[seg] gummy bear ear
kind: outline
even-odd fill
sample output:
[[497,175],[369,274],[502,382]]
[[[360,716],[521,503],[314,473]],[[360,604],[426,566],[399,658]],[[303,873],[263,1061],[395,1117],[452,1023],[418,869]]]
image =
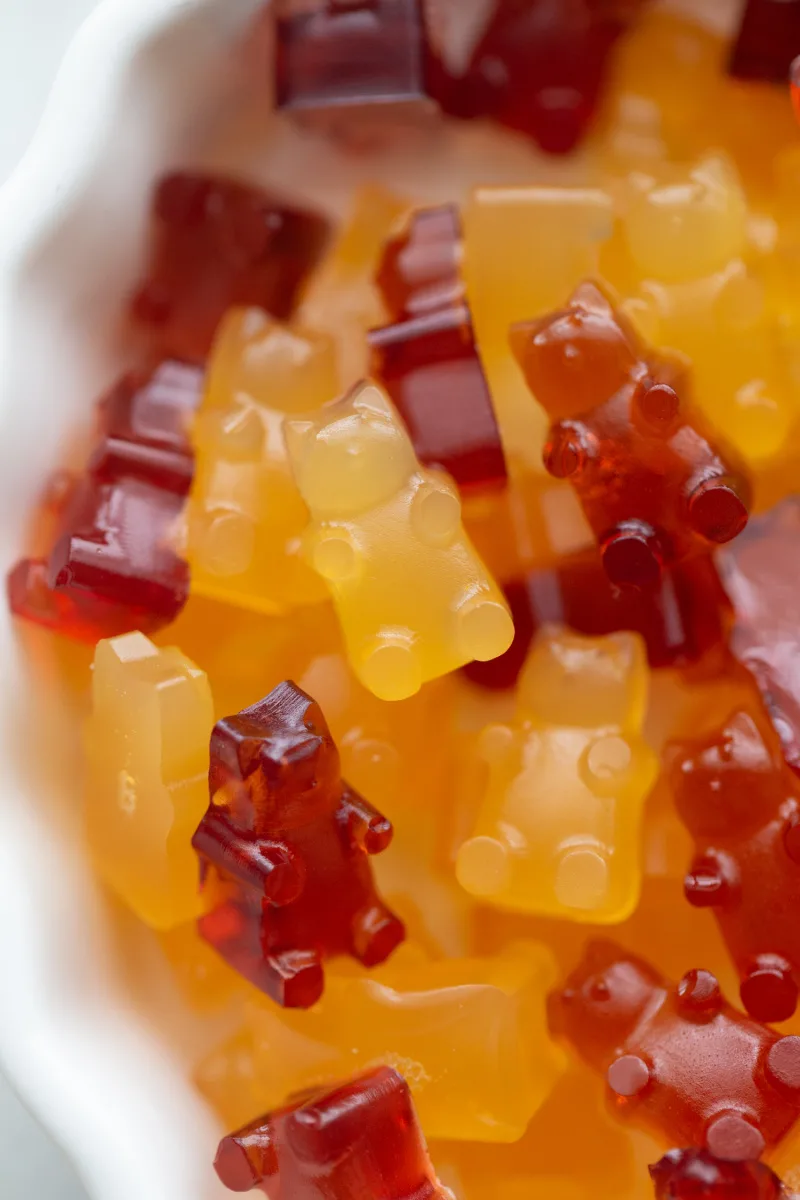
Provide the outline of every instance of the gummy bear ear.
[[354,410],[361,415],[378,415],[395,419],[395,411],[387,395],[373,380],[364,380],[356,386],[350,396],[350,401]]
[[299,419],[291,420],[285,419],[282,426],[285,445],[290,462],[295,468],[301,465],[310,444],[314,438],[316,430],[315,422],[309,419]]
[[616,322],[618,318],[611,300],[596,282],[589,280],[584,280],[575,288],[568,301],[568,308],[581,308],[597,314],[601,314]]

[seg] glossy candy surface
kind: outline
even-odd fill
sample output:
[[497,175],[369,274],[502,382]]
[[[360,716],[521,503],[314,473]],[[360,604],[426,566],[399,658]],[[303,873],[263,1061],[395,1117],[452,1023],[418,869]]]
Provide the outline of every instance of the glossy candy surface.
[[730,1162],[714,1158],[705,1151],[695,1150],[672,1150],[650,1167],[656,1200],[780,1200],[785,1195],[780,1180],[766,1164],[749,1162]]
[[426,682],[474,658],[489,659],[509,648],[513,635],[512,623],[500,591],[477,556],[463,531],[459,498],[447,476],[421,468],[400,419],[383,391],[367,382],[320,415],[285,423],[288,449],[298,487],[313,517],[305,538],[311,562],[328,583],[345,638],[350,664],[362,684],[382,699],[397,700],[413,695]]
[[386,241],[376,273],[376,281],[385,305],[395,320],[437,310],[460,302],[464,295],[464,285],[461,277],[462,241],[460,212],[456,205],[445,205],[440,207],[415,210],[401,232]]
[[199,922],[202,934],[232,966],[281,1005],[306,1008],[318,1000],[324,987],[323,960],[334,955],[350,955],[368,966],[384,961],[404,937],[403,923],[379,900],[367,857],[385,850],[392,837],[392,824],[341,779],[338,753],[318,705],[291,682],[282,683],[257,705],[217,723],[211,736],[210,803],[192,842],[200,857],[208,910]]
[[746,80],[762,80],[781,85],[787,82],[791,62],[800,52],[800,6],[793,0],[747,0],[742,16],[739,31],[732,50],[729,66],[731,74]]

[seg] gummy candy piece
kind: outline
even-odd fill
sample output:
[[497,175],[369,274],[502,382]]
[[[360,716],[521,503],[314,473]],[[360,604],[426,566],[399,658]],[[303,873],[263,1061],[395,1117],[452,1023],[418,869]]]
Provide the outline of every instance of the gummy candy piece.
[[701,1146],[717,1158],[732,1161],[755,1159],[784,1136],[800,1114],[800,1037],[783,1036],[737,1012],[724,1001],[716,978],[706,970],[690,970],[676,986],[667,982],[652,966],[610,941],[589,942],[582,961],[568,977],[563,988],[550,995],[551,1031],[564,1036],[581,1058],[606,1076],[608,1095],[614,1111],[676,1144]]
[[437,1181],[407,1084],[396,1071],[382,1066],[327,1091],[318,1091],[257,1120],[221,1140],[214,1165],[223,1184],[234,1192],[245,1192],[260,1187],[271,1200],[349,1200],[358,1196],[405,1200],[454,1200],[452,1193]]
[[209,364],[208,385],[193,433],[197,452],[196,476],[187,513],[187,550],[194,592],[267,613],[276,613],[285,607],[325,599],[325,587],[301,556],[300,537],[309,516],[292,477],[281,432],[284,414],[318,408],[338,394],[333,343],[326,335],[313,334],[280,325],[255,308],[229,311],[220,327]]
[[795,115],[800,121],[800,56],[792,61],[790,68],[790,94]]
[[800,500],[792,496],[764,516],[757,519],[742,540],[718,553],[718,564],[723,584],[733,605],[735,622],[731,642],[733,653],[755,678],[774,726],[780,736],[785,758],[795,772],[800,773],[800,640],[794,615],[800,580]]
[[277,16],[276,107],[357,149],[369,148],[395,125],[425,118],[436,110],[426,90],[426,62],[428,53],[424,20],[420,0],[282,0]]
[[794,915],[800,902],[800,793],[782,758],[779,741],[765,718],[754,712],[738,710],[710,735],[673,742],[666,750],[669,774],[679,814],[695,840],[696,854],[685,880],[686,898],[695,906],[712,908],[741,978],[741,999],[745,1008],[755,1019],[771,1023],[789,1019],[797,1007],[800,978],[800,932]]
[[667,360],[647,359],[634,334],[596,285],[586,282],[575,291],[566,309],[512,329],[512,345],[531,389],[552,420],[544,461],[550,474],[571,480],[598,541],[605,570],[614,585],[657,587],[663,566],[732,539],[744,528],[748,518],[748,487],[746,479],[711,444],[699,416],[688,406],[685,371]]
[[748,80],[762,80],[785,85],[788,78],[792,61],[800,52],[800,5],[794,0],[747,0],[730,58],[729,69],[732,75]]
[[649,666],[655,668],[691,666],[722,645],[731,619],[730,606],[710,556],[700,556],[663,571],[657,589],[616,588],[608,580],[597,552],[591,551],[564,557],[558,565],[532,572],[523,580],[509,585],[504,589],[515,626],[515,639],[506,654],[490,662],[467,664],[463,669],[468,678],[486,688],[507,688],[515,685],[535,631],[548,623],[564,625],[579,633],[597,638],[622,629],[640,634],[644,640]]
[[[530,1119],[547,1097],[564,1066],[560,1051],[554,1049],[546,1029],[545,994],[555,980],[555,964],[547,947],[524,942],[489,958],[429,962],[409,947],[389,964],[368,974],[328,974],[324,997],[310,1012],[294,1013],[251,1004],[246,1023],[250,1035],[249,1072],[258,1085],[251,1102],[267,1108],[287,1095],[325,1085],[348,1071],[366,1069],[381,1062],[404,1073],[429,1137],[514,1143],[523,1134]],[[230,1098],[221,1096],[218,1083],[215,1094],[225,1108],[235,1101],[235,1063],[228,1064]]]
[[472,836],[459,848],[457,877],[466,890],[502,908],[597,923],[622,922],[636,907],[641,884],[640,835],[643,803],[657,776],[657,759],[641,737],[648,683],[643,644],[636,635],[624,633],[594,640],[549,628],[537,638],[520,681],[515,719],[511,725],[488,726],[481,735],[481,751],[489,767],[489,781]]
[[369,333],[368,339],[372,352],[372,374],[381,381],[405,422],[418,458],[426,465],[441,467],[452,476],[461,489],[499,487],[506,479],[506,465],[491,396],[474,340],[470,313],[465,305],[454,305],[412,317]]
[[415,694],[424,683],[474,658],[490,659],[508,649],[514,630],[500,590],[487,573],[462,530],[460,500],[447,477],[421,468],[400,419],[385,394],[375,385],[366,382],[320,416],[285,422],[288,451],[301,493],[311,512],[312,523],[307,535],[311,561],[329,585],[346,642],[349,661],[361,683],[381,699],[399,700]]
[[613,207],[610,195],[599,189],[555,187],[482,187],[472,193],[464,209],[464,277],[478,345],[510,461],[520,461],[528,471],[542,474],[541,453],[545,438],[546,423],[542,411],[533,404],[519,368],[508,350],[508,332],[510,325],[542,315],[563,302],[563,298],[586,277],[597,275],[601,246],[613,234]]
[[141,633],[135,632],[97,643],[92,680],[93,710],[86,729],[87,776],[86,813],[88,840],[95,863],[105,882],[142,921],[163,931],[196,917],[200,911],[196,860],[191,848],[191,837],[206,806],[206,781],[209,732],[213,724],[213,704],[206,675],[175,647],[159,649]]
[[376,275],[376,281],[384,302],[393,319],[397,321],[458,304],[464,298],[464,284],[461,277],[462,240],[459,210],[454,204],[439,207],[418,209],[413,212],[405,228],[385,244]]
[[153,197],[153,237],[147,270],[131,304],[134,318],[147,328],[165,352],[190,361],[203,361],[210,350],[217,326],[229,306],[259,305],[281,321],[290,318],[303,285],[319,261],[328,238],[328,222],[318,214],[295,207],[253,185],[224,177],[179,171],[161,178]]
[[323,958],[348,954],[370,967],[384,960],[404,938],[403,925],[381,901],[373,884],[368,856],[385,850],[392,837],[392,824],[341,779],[338,753],[318,705],[291,682],[284,682],[257,704],[217,723],[211,736],[210,805],[193,838],[212,906],[199,923],[201,933],[228,962],[279,1003],[288,1007],[308,1007],[318,1000],[324,987]]
[[600,93],[609,51],[625,26],[620,7],[616,12],[596,0],[494,0],[489,23],[473,52],[465,75],[442,82],[435,90],[445,110],[465,118],[490,117],[534,139],[543,150],[555,154],[567,154],[581,140],[594,113]]
[[151,372],[132,371],[123,377],[99,403],[99,417],[102,439],[92,455],[88,469],[98,477],[113,478],[125,474],[133,474],[155,485],[183,495],[190,489],[194,473],[194,458],[189,431],[201,398],[204,379],[203,372],[195,366],[173,361],[164,361]]
[[782,1200],[785,1194],[780,1180],[768,1166],[759,1162],[727,1161],[715,1158],[706,1151],[691,1149],[687,1150],[671,1150],[649,1169],[654,1184],[656,1200]]

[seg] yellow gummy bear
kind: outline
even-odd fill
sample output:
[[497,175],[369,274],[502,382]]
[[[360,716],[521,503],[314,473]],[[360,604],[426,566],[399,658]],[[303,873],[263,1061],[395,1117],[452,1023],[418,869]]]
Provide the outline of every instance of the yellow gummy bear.
[[519,681],[516,720],[510,725],[488,726],[481,736],[481,750],[489,766],[489,782],[473,834],[458,850],[457,875],[464,889],[502,908],[597,923],[618,923],[635,909],[641,886],[641,828],[643,804],[657,776],[657,758],[641,737],[648,679],[644,647],[640,636],[626,632],[590,639],[565,631],[546,629],[538,636]]
[[258,308],[231,310],[221,325],[211,357],[205,394],[193,428],[197,467],[187,510],[187,549],[193,592],[268,614],[296,605],[321,601],[326,592],[301,555],[300,535],[309,517],[289,470],[281,428],[286,413],[315,409],[337,396],[338,387],[333,341],[325,335],[295,331],[277,323]]
[[503,597],[463,531],[459,496],[449,477],[421,466],[402,422],[382,389],[366,381],[321,414],[285,422],[287,444],[298,485],[313,518],[306,538],[310,560],[330,588],[345,639],[349,661],[360,682],[382,700],[400,700],[415,694],[423,683],[474,659],[489,660],[505,652],[513,639],[513,624]]
[[92,855],[105,882],[142,921],[162,931],[194,918],[199,912],[196,858],[190,840],[208,804],[208,742],[214,720],[212,699],[206,675],[175,647],[159,649],[142,634],[135,632],[97,643],[92,685],[93,711],[86,728],[88,779],[86,806],[87,832]]
[[532,1115],[548,1096],[566,1063],[546,1032],[545,997],[557,974],[552,954],[544,945],[523,942],[489,958],[429,962],[407,945],[392,965],[370,972],[328,973],[324,998],[309,1011],[300,1013],[260,1004],[249,1006],[249,1043],[239,1037],[200,1067],[201,1084],[227,1120],[238,1118],[242,1074],[254,1080],[246,1102],[258,1113],[280,1104],[292,1093],[342,1078],[382,1063],[396,1068],[410,1085],[422,1125],[429,1137],[511,1143],[521,1137]]

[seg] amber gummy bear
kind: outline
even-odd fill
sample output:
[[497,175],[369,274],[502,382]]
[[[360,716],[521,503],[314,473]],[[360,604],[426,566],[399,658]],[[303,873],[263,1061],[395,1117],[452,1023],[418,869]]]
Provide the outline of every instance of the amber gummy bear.
[[797,1006],[800,977],[800,929],[795,915],[800,908],[800,795],[795,777],[787,770],[777,736],[756,701],[752,711],[734,711],[723,726],[705,737],[672,742],[664,751],[678,812],[695,840],[696,854],[685,880],[685,893],[691,904],[712,909],[741,978],[741,997],[744,1007],[757,1021],[778,1022],[791,1018]]
[[717,979],[707,970],[692,969],[674,986],[652,966],[608,940],[588,943],[582,960],[550,999],[551,1032],[565,1037],[581,1058],[606,1077],[608,1099],[614,1111],[675,1144],[699,1146],[718,1158],[734,1161],[755,1159],[782,1139],[800,1115],[800,1037],[781,1035],[734,1010],[723,998]]
[[276,108],[361,150],[383,140],[387,130],[401,122],[418,119],[436,111],[426,87],[427,40],[421,0],[280,0],[276,24]]
[[729,66],[731,74],[745,80],[760,80],[784,85],[789,77],[792,60],[800,53],[800,5],[794,0],[747,0],[738,33],[732,49]]
[[759,1162],[732,1162],[718,1159],[702,1150],[689,1149],[670,1151],[649,1168],[655,1191],[655,1200],[782,1200],[786,1195],[780,1180],[768,1166]]
[[397,1072],[383,1066],[327,1091],[319,1090],[289,1106],[265,1116],[221,1141],[214,1164],[220,1179],[231,1191],[246,1192],[259,1187],[272,1200],[352,1200],[356,1197],[380,1197],[389,1200],[453,1200],[452,1194],[437,1182],[407,1084]]
[[688,398],[688,374],[681,362],[647,355],[633,331],[596,285],[586,282],[576,290],[565,309],[511,329],[512,345],[530,388],[553,422],[545,449],[545,464],[551,475],[571,480],[600,546],[604,568],[613,584],[656,587],[664,564],[679,562],[735,537],[748,522],[749,487],[743,473],[718,451]]
[[230,306],[260,306],[280,320],[288,319],[296,307],[302,287],[320,259],[329,236],[328,222],[316,213],[287,204],[285,200],[254,186],[234,179],[197,173],[177,172],[164,176],[156,186],[152,202],[152,229],[150,250],[144,277],[130,304],[134,319],[145,328],[163,351],[190,361],[202,362],[209,352],[218,323]]
[[379,900],[367,857],[385,850],[392,837],[392,824],[341,779],[338,752],[318,705],[291,682],[283,682],[259,703],[217,723],[211,736],[210,805],[194,836],[209,910],[200,920],[200,933],[238,971],[283,1006],[307,1007],[318,1001],[324,987],[323,958],[348,954],[369,967],[385,959],[405,937],[402,922]]

